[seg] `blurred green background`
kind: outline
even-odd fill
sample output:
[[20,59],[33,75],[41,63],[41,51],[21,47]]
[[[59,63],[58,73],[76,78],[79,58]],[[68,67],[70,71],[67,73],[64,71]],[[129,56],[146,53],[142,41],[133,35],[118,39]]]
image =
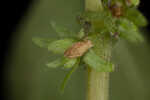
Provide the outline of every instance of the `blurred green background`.
[[[44,65],[56,56],[52,54],[45,49],[39,48],[32,43],[32,37],[51,37],[56,35],[56,32],[52,29],[50,25],[50,21],[53,20],[60,24],[70,28],[78,32],[79,27],[75,20],[76,14],[84,10],[84,0],[36,0],[30,7],[27,14],[23,18],[19,25],[18,30],[14,33],[15,35],[12,42],[12,49],[10,53],[7,58],[7,64],[8,68],[5,71],[5,76],[8,82],[8,87],[10,91],[11,100],[85,100],[86,92],[86,84],[87,74],[84,68],[80,67],[72,76],[70,81],[69,81],[64,94],[60,94],[59,89],[61,83],[64,77],[68,70],[58,69],[49,69]],[[111,73],[110,86],[110,100],[150,100],[150,86],[149,88],[150,80],[150,60],[149,62],[150,56],[150,48],[148,43],[138,44],[140,45],[134,45],[121,40],[113,50],[113,56],[112,60],[116,65],[116,72]]]

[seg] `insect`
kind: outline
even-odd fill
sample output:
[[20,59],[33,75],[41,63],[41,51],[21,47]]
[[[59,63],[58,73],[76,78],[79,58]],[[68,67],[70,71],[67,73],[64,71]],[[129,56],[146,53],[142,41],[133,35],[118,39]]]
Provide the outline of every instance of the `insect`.
[[69,58],[76,58],[82,56],[89,48],[93,47],[93,45],[91,41],[89,40],[84,40],[79,42],[78,42],[74,44],[69,48],[65,51],[64,56],[68,57]]

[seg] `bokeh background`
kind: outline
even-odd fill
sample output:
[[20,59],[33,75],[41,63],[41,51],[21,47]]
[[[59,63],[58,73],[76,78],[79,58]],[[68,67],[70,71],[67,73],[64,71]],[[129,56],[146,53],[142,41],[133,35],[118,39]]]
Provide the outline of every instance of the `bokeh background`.
[[[11,38],[11,42],[9,42],[8,51],[5,58],[4,77],[5,90],[4,93],[7,96],[8,100],[85,100],[86,92],[86,84],[87,74],[85,69],[81,66],[72,76],[67,86],[63,95],[59,91],[60,85],[64,77],[68,70],[58,69],[51,69],[46,67],[45,64],[51,60],[51,59],[56,56],[52,54],[45,49],[36,47],[32,42],[32,37],[52,37],[56,35],[56,32],[52,29],[50,25],[50,21],[53,20],[57,22],[58,24],[63,25],[76,31],[78,31],[79,27],[75,19],[76,15],[80,12],[84,10],[84,0],[33,0],[28,9],[19,22],[16,29],[13,32]],[[149,87],[150,81],[150,45],[147,37],[146,42],[138,45],[135,45],[122,40],[119,42],[113,50],[113,54],[112,61],[116,64],[116,68],[115,72],[111,73],[110,82],[110,100],[150,100],[150,85]],[[148,15],[144,7],[144,3],[143,1],[141,8],[145,15]],[[149,33],[142,33],[146,36]]]

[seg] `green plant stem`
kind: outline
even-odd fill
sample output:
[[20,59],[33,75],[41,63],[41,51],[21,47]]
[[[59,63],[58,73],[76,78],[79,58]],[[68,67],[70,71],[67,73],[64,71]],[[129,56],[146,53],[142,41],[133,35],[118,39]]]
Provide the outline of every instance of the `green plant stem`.
[[[87,100],[108,100],[109,94],[109,72],[98,72],[93,69],[89,68],[88,69],[88,83],[87,96]],[[110,45],[110,41],[105,42],[105,36],[101,36],[104,38],[101,38],[103,41],[98,49],[99,50],[96,50],[97,55],[101,56],[102,57],[107,60],[111,59],[110,58],[110,51],[111,47]],[[98,11],[103,10],[102,4],[100,0],[85,0],[85,10],[88,11]]]
[[[109,96],[109,72],[97,72],[96,70],[92,69],[89,67],[88,68],[88,87],[87,96],[87,100],[108,100]],[[111,46],[109,42],[111,41],[108,41],[103,38],[100,38],[105,40],[103,42],[105,43],[101,43],[100,47],[95,50],[96,51],[95,53],[104,59],[108,60],[110,59],[111,51]]]
[[103,72],[97,72],[94,70],[89,69],[88,74],[88,89],[87,100],[108,100],[108,89],[109,85],[108,87],[109,83],[109,73]]

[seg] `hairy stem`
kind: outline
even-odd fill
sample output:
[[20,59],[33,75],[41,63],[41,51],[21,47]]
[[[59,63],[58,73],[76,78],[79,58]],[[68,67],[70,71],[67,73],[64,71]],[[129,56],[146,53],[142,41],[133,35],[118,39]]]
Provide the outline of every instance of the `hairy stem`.
[[[87,96],[87,100],[108,100],[109,90],[109,72],[98,72],[93,69],[89,68],[88,69],[88,85]],[[99,50],[96,50],[97,55],[101,56],[102,57],[107,60],[111,59],[110,58],[110,41],[105,42],[105,36],[101,36],[104,38],[102,38],[104,43],[101,43],[100,48],[97,49]],[[103,9],[102,5],[101,0],[85,0],[85,10],[88,11],[99,11],[103,10]]]

